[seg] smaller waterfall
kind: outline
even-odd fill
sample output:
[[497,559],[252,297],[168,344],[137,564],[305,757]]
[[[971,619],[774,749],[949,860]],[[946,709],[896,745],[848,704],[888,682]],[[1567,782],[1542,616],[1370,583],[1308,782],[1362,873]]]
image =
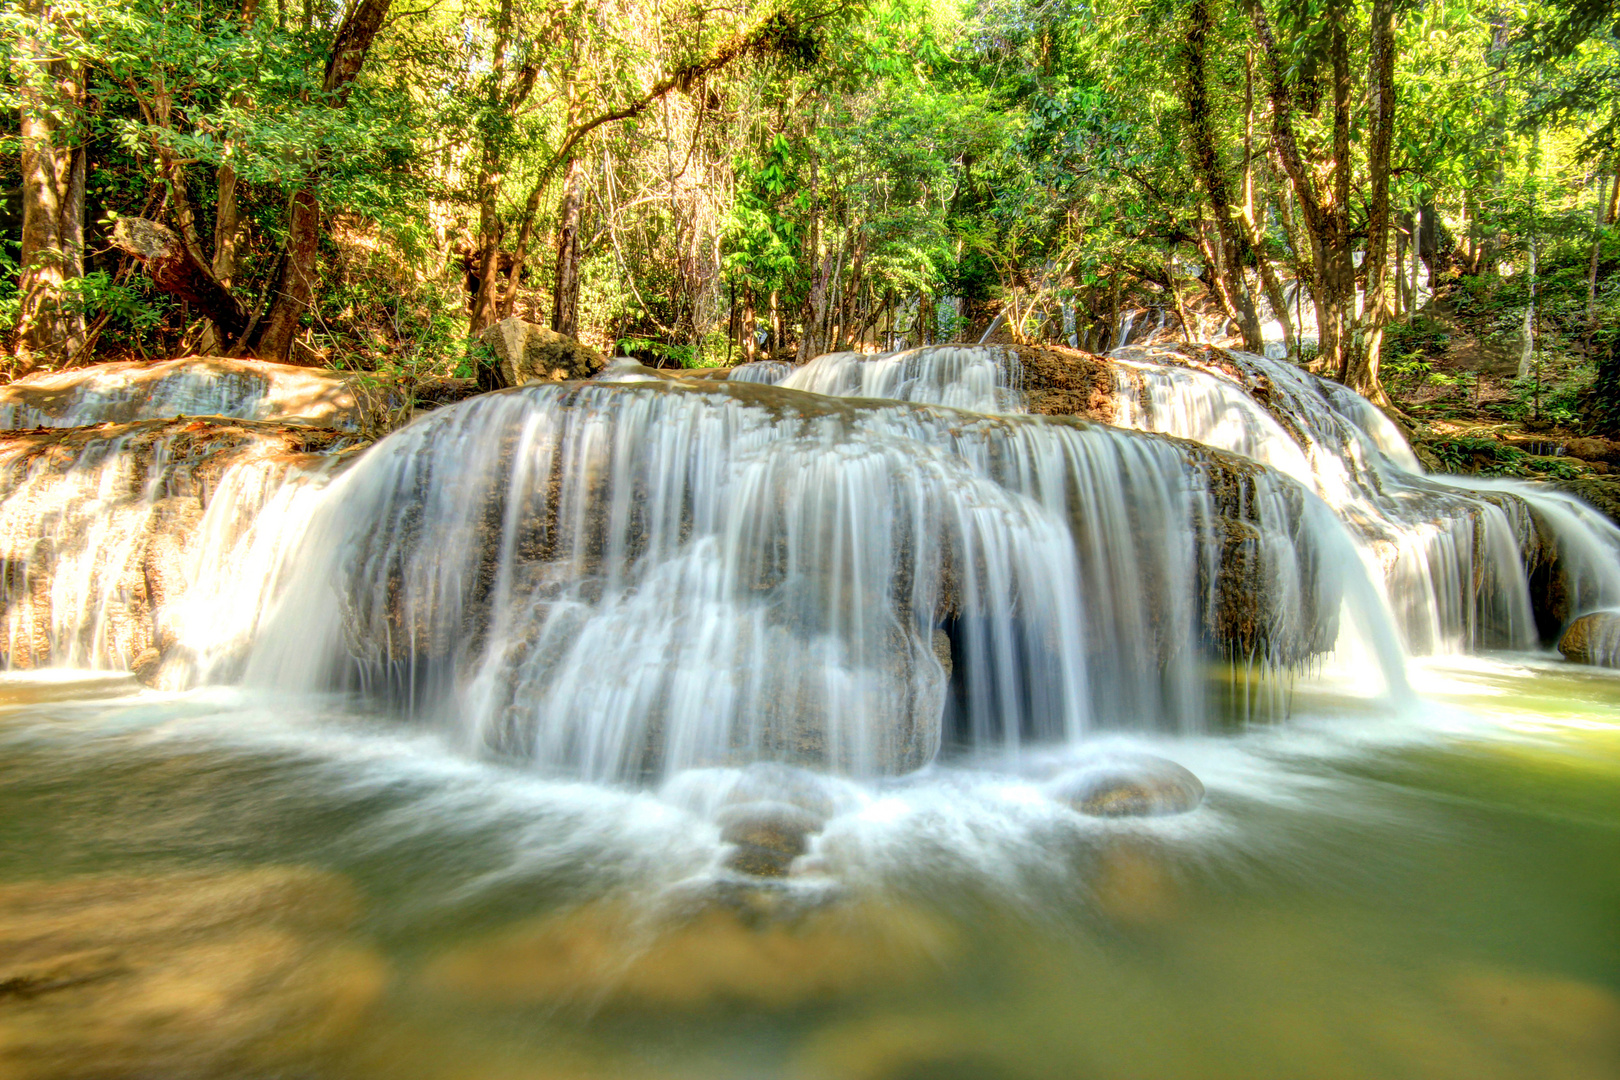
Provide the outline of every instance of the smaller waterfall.
[[62,428],[180,417],[213,416],[312,424],[354,431],[360,424],[360,410],[348,375],[310,368],[214,357],[190,357],[156,363],[118,363],[31,376],[0,387],[0,429]]
[[874,356],[851,352],[822,355],[799,368],[779,384],[785,387],[825,395],[941,405],[973,412],[1010,413],[1022,410],[1021,377],[1015,352],[1000,347],[930,346]]
[[6,663],[12,667],[55,666],[144,670],[161,649],[179,665],[161,681],[177,685],[229,675],[228,657],[243,652],[266,600],[274,590],[279,560],[293,545],[324,478],[340,458],[290,453],[287,439],[247,426],[147,422],[105,432],[87,428],[69,435],[16,436],[0,452],[0,541],[2,545]]
[[793,364],[783,361],[755,361],[737,365],[728,372],[727,377],[732,382],[757,383],[776,385],[784,381],[795,369]]
[[[1533,484],[1427,476],[1398,429],[1363,397],[1282,361],[1232,351],[1127,349],[1116,353],[1120,424],[1140,429],[1164,432],[1244,454],[1311,486],[1360,537],[1364,556],[1385,588],[1409,651],[1421,654],[1495,648],[1530,648],[1576,614],[1620,601],[1620,529],[1577,500]],[[1532,577],[1556,560],[1557,589],[1532,588]],[[1532,595],[1550,597],[1551,609],[1535,612]]]

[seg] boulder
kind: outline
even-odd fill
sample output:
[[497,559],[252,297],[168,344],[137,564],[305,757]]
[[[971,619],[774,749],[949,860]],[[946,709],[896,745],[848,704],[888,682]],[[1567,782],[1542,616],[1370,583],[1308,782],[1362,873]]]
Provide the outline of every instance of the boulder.
[[84,1077],[202,1077],[284,1074],[353,1039],[388,980],[383,959],[344,933],[359,913],[358,897],[345,878],[297,867],[267,867],[226,872],[104,876],[0,886],[0,1075],[12,1080],[77,1080]]
[[479,384],[486,389],[517,386],[536,381],[563,381],[589,378],[605,367],[606,359],[602,354],[570,337],[525,321],[514,316],[495,324],[484,331],[482,341],[494,351],[497,361],[494,369],[480,372]]
[[1575,663],[1606,667],[1620,667],[1620,611],[1600,611],[1584,615],[1572,621],[1559,639],[1558,648],[1565,658]]
[[1048,795],[1084,814],[1102,817],[1155,816],[1190,812],[1202,802],[1205,790],[1200,780],[1191,772],[1173,761],[1147,754],[1117,753],[1103,756],[1056,777],[1045,788]]

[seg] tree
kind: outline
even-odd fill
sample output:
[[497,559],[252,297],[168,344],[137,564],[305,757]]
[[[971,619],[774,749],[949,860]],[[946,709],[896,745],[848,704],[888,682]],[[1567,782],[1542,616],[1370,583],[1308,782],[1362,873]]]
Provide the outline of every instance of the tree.
[[84,342],[85,319],[72,294],[71,284],[83,274],[86,155],[74,120],[84,97],[83,71],[73,61],[60,58],[56,44],[58,21],[64,17],[48,0],[27,0],[20,10],[21,25],[12,64],[19,105],[23,221],[20,247],[15,372],[24,373],[43,364],[60,364],[76,358]]

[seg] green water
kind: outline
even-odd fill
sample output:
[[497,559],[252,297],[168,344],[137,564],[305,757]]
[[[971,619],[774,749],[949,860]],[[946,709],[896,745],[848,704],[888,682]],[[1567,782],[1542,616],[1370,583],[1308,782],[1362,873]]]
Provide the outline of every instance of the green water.
[[0,698],[0,1077],[534,1078],[795,1078],[837,1080],[1404,1078],[1612,1080],[1620,1074],[1620,677],[1524,658],[1414,671],[1423,699],[1406,714],[1302,689],[1292,722],[1230,737],[1140,744],[1193,768],[1210,793],[1193,815],[1127,822],[1089,820],[1041,798],[1028,775],[985,762],[957,762],[905,781],[859,789],[820,839],[815,872],[760,888],[723,878],[715,828],[658,794],[596,788],[463,757],[431,730],[345,712],[336,702],[135,694],[113,683],[7,682]]

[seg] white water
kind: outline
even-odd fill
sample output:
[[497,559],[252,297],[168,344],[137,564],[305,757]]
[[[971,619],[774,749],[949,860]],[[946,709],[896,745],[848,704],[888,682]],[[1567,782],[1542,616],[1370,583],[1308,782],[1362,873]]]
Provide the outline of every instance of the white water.
[[[1620,529],[1579,499],[1527,482],[1428,476],[1393,424],[1361,396],[1312,376],[1289,363],[1237,352],[1128,349],[1116,352],[1121,424],[1171,434],[1252,457],[1314,488],[1359,537],[1364,556],[1402,630],[1406,650],[1420,654],[1465,652],[1485,648],[1528,649],[1539,640],[1530,580],[1537,563],[1555,560],[1567,603],[1560,620],[1620,602]],[[1262,395],[1274,402],[1275,414],[1256,399]]]
[[778,382],[784,387],[832,396],[877,399],[941,405],[973,412],[1010,413],[1022,412],[1021,374],[1015,352],[991,346],[932,346],[873,356],[852,352],[828,354],[816,358]]
[[[1199,731],[1205,719],[1203,664],[1232,643],[1210,639],[1230,599],[1214,587],[1232,495],[1211,489],[1221,469],[1169,442],[1094,426],[871,403],[849,404],[768,387],[677,386],[618,372],[607,386],[524,388],[433,415],[397,434],[337,482],[305,545],[298,581],[270,615],[249,679],[284,688],[354,687],[454,721],[470,744],[605,780],[781,756],[862,774],[912,768],[931,760],[944,734],[984,746],[1072,740],[1099,728]],[[1247,483],[1254,583],[1268,593],[1243,659],[1293,663],[1301,640],[1335,634],[1339,604],[1360,594],[1333,570],[1342,532],[1290,481],[1262,474]]]

